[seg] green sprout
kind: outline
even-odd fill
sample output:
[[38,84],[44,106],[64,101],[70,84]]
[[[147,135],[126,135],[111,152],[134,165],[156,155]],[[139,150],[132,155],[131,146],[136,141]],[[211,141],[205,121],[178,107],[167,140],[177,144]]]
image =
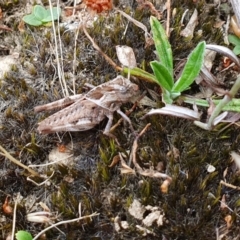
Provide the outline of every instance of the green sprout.
[[239,55],[240,53],[240,38],[234,35],[229,35],[228,38],[229,42],[233,44],[234,45],[236,46],[234,48],[233,51],[236,55]]
[[[160,109],[153,109],[146,115],[159,114],[163,114],[176,116],[194,120],[195,125],[207,130],[211,130],[214,126],[226,117],[227,112],[220,114],[223,111],[235,111],[240,112],[240,99],[234,98],[240,88],[240,75],[237,79],[230,91],[226,91],[226,95],[221,99],[215,100],[213,98],[213,102],[216,106],[211,115],[207,123],[199,122],[200,116],[198,111],[194,110],[194,111],[184,107],[173,105],[173,103],[185,90],[189,89],[191,85],[199,74],[203,66],[205,50],[206,48],[226,55],[235,62],[238,66],[240,65],[239,61],[236,57],[236,54],[240,54],[240,39],[235,36],[230,36],[230,42],[236,45],[235,50],[235,54],[230,50],[222,46],[214,45],[207,45],[204,41],[200,42],[190,54],[181,74],[181,76],[175,82],[173,75],[174,70],[173,67],[173,62],[172,49],[164,29],[157,19],[154,17],[150,17],[150,23],[158,59],[158,61],[152,61],[150,64],[155,75],[145,72],[144,70],[137,68],[130,69],[128,68],[124,68],[124,72],[128,71],[133,75],[158,84],[162,90],[162,101],[167,105]],[[206,100],[189,98],[191,97],[181,96],[182,100],[187,103],[209,107],[210,103]]]
[[43,7],[39,5],[35,5],[33,9],[33,10],[32,14],[27,15],[23,17],[23,21],[30,25],[34,26],[38,26],[45,25],[52,21],[53,20],[57,20],[59,17],[61,13],[61,9],[57,7],[53,7],[52,9],[46,9]]
[[32,235],[28,232],[21,230],[19,231],[15,234],[17,240],[32,240],[33,239]]
[[157,19],[155,17],[151,17],[150,22],[153,35],[153,39],[155,44],[157,55],[160,61],[154,61],[150,63],[157,81],[162,89],[163,95],[163,101],[168,104],[172,103],[174,99],[181,95],[182,92],[188,89],[195,79],[198,76],[202,66],[204,58],[205,47],[206,45],[204,41],[199,43],[189,56],[186,64],[179,79],[175,83],[173,76],[173,59],[171,46],[169,42],[164,29]]
[[153,71],[155,75],[145,72],[144,70],[137,68],[130,69],[125,68],[124,72],[130,71],[131,75],[137,76],[144,79],[155,82],[161,87],[162,91],[162,99],[164,103],[168,104],[172,104],[175,99],[181,95],[181,93],[189,88],[199,74],[203,63],[206,44],[204,41],[199,43],[189,56],[186,64],[179,79],[176,81],[174,81],[173,73],[174,69],[173,66],[173,62],[172,49],[167,36],[164,29],[160,23],[153,15],[150,19],[151,28],[158,58],[161,60],[157,61],[152,61],[150,64]]

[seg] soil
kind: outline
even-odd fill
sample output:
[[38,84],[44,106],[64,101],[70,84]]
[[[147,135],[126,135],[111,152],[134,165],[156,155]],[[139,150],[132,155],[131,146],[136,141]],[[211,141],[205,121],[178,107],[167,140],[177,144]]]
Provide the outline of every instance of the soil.
[[[0,40],[0,56],[6,70],[0,70],[0,144],[7,152],[0,151],[0,202],[2,206],[0,215],[1,229],[0,239],[6,239],[11,234],[14,221],[13,209],[16,204],[16,220],[15,233],[22,229],[34,236],[54,223],[87,216],[81,220],[60,225],[42,234],[41,239],[168,239],[240,239],[240,212],[239,189],[240,179],[239,170],[231,156],[232,151],[239,152],[239,124],[220,123],[211,131],[206,131],[194,125],[192,121],[170,116],[156,115],[141,119],[152,107],[138,105],[129,116],[131,120],[135,133],[130,130],[128,123],[122,123],[112,132],[119,142],[119,146],[114,139],[103,134],[107,119],[89,131],[42,135],[37,132],[37,124],[53,112],[35,113],[34,106],[48,103],[65,97],[58,76],[53,29],[47,26],[33,27],[22,22],[22,17],[30,13],[35,3],[49,7],[48,1],[0,1]],[[171,35],[169,39],[172,47],[177,76],[183,62],[199,41],[205,40],[209,44],[225,45],[223,27],[232,11],[231,4],[227,1],[222,1],[215,5],[212,1],[171,1],[171,8],[176,14],[170,18]],[[126,45],[132,47],[139,67],[151,73],[150,62],[156,58],[154,45],[146,46],[144,32],[119,14],[116,9],[96,15],[91,11],[80,8],[72,19],[68,15],[66,8],[74,5],[71,1],[60,1],[61,8],[65,10],[60,22],[67,23],[79,22],[80,16],[95,20],[87,27],[89,33],[104,52],[115,62],[120,65],[115,52],[115,45]],[[61,37],[61,51],[60,60],[63,64],[63,72],[70,93],[74,82],[77,94],[86,92],[85,83],[97,85],[112,79],[119,74],[94,47],[82,31],[72,30],[67,26],[63,26],[57,30]],[[142,23],[150,30],[149,17],[154,13],[145,1],[134,1],[115,0],[114,5]],[[149,122],[151,125],[138,140],[136,159],[141,168],[145,170],[154,170],[166,174],[171,180],[164,193],[162,184],[167,182],[162,178],[141,175],[128,161],[136,136]],[[238,71],[232,67],[224,70],[223,57],[218,54],[213,62],[212,72],[217,78],[222,88],[229,89],[235,81]],[[156,84],[133,78],[132,81],[138,85],[142,92],[146,90],[146,95],[161,107],[160,89]],[[191,17],[195,8],[198,12],[198,23],[191,37],[184,38],[180,33]],[[161,21],[165,26],[167,17],[164,1],[150,1],[161,16]],[[35,165],[30,168],[40,175],[35,175],[10,161],[6,152],[26,166]],[[43,218],[37,217],[34,222],[29,221],[29,213],[44,211],[52,214]],[[119,152],[129,167],[128,171],[119,163],[109,167]],[[199,85],[194,84],[187,94],[192,95],[200,92]],[[207,108],[202,108],[202,122],[207,120]],[[67,157],[67,161],[54,163],[50,165],[41,165]],[[129,110],[133,105],[129,103],[122,106],[123,111]],[[114,116],[114,125],[121,118],[116,112]],[[189,9],[182,23],[182,14]],[[92,217],[86,217],[94,213],[99,214]]]

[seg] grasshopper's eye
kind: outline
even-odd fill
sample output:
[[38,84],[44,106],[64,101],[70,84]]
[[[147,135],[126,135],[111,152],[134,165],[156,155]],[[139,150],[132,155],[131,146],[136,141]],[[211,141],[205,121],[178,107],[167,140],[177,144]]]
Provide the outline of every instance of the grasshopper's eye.
[[127,87],[121,86],[120,88],[120,92],[124,93],[125,92],[127,91]]

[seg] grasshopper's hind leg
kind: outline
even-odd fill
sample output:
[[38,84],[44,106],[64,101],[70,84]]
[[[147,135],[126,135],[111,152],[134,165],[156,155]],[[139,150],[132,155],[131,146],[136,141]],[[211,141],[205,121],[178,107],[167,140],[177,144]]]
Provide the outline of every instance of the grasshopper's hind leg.
[[120,144],[116,136],[110,132],[111,126],[112,126],[113,118],[113,114],[111,111],[111,113],[107,115],[108,121],[103,133],[109,137],[113,138],[117,144],[118,145],[120,146]]
[[132,132],[134,133],[135,131],[132,125],[130,118],[124,113],[119,109],[118,111],[117,109],[117,113],[120,115],[121,115],[122,118],[129,123],[129,126]]
[[71,96],[52,102],[47,104],[36,106],[34,109],[35,112],[47,111],[56,109],[63,108],[74,103],[75,102],[84,98],[84,95],[82,94],[78,94],[76,95]]

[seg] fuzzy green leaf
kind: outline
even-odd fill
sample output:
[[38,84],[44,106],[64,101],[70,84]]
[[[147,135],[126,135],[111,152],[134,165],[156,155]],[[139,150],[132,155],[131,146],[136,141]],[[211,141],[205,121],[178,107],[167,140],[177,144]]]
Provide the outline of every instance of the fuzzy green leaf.
[[152,61],[150,64],[152,68],[158,83],[161,87],[161,88],[170,92],[171,92],[174,82],[172,75],[171,75],[166,67],[161,63],[157,61]]
[[36,18],[33,14],[29,14],[31,15],[27,15],[23,17],[23,21],[28,24],[34,26],[38,26],[42,25],[42,22]]
[[41,21],[47,17],[48,17],[48,13],[46,9],[40,5],[35,5],[33,10],[33,14],[36,18],[37,19]]
[[21,231],[18,231],[15,235],[17,240],[32,240],[33,239],[31,234],[28,232],[20,230]]
[[229,35],[228,38],[229,42],[233,44],[234,45],[240,45],[240,38],[234,35]]
[[168,71],[173,77],[173,66],[172,51],[171,46],[168,40],[168,38],[166,34],[164,29],[160,23],[155,17],[151,16],[150,21],[150,23],[154,41],[157,54],[163,66],[168,69]]
[[194,81],[197,76],[198,76],[202,66],[204,58],[205,48],[206,44],[204,40],[202,43],[201,41],[191,53],[188,57],[187,63],[186,64],[181,75],[181,76],[174,85],[172,89],[172,92],[178,92],[180,93],[190,87],[190,86]]
[[[56,7],[53,7],[52,10],[53,16],[53,20],[57,20],[59,17],[61,13],[61,9]],[[48,14],[46,18],[42,19],[42,22],[50,22],[52,21],[51,10],[49,9],[47,9],[47,14]]]
[[234,47],[233,51],[235,55],[239,55],[240,53],[240,45],[239,45],[235,47]]

